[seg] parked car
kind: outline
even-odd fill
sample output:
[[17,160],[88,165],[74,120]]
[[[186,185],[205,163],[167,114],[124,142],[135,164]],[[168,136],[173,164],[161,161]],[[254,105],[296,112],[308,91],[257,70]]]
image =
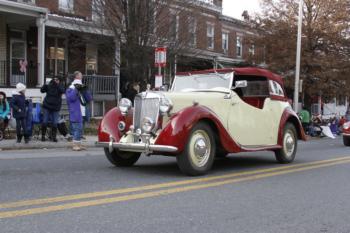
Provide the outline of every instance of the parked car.
[[293,161],[297,152],[298,139],[305,140],[305,134],[298,117],[291,107],[285,94],[282,78],[264,69],[252,68],[236,68],[232,69],[211,70],[187,73],[181,73],[176,76],[169,92],[144,92],[137,95],[134,102],[134,109],[129,99],[122,99],[118,107],[114,108],[106,114],[100,125],[97,146],[103,147],[107,158],[111,163],[117,166],[131,166],[137,161],[142,153],[148,155],[152,154],[172,156],[176,157],[179,168],[187,175],[201,175],[207,173],[211,168],[215,157],[223,157],[230,153],[264,151],[274,151],[277,161],[281,163],[289,163]]
[[343,142],[345,146],[350,146],[350,121],[347,121],[347,122],[343,124]]

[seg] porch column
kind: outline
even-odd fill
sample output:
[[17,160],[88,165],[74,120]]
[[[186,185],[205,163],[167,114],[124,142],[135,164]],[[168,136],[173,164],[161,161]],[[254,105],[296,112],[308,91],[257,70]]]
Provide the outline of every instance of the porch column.
[[46,17],[45,15],[41,15],[40,18],[37,18],[36,22],[38,29],[38,36],[37,34],[38,40],[38,55],[37,53],[38,59],[38,86],[42,86],[44,84],[45,68],[45,27]]
[[117,38],[114,39],[115,49],[115,53],[114,75],[118,76],[117,77],[116,98],[117,104],[119,103],[120,95],[120,74],[121,56],[121,50],[120,45],[121,47],[120,40]]
[[120,61],[121,63],[120,58],[120,40],[116,38],[114,39],[115,49],[115,58],[114,71],[115,69],[114,75],[119,76],[120,74]]

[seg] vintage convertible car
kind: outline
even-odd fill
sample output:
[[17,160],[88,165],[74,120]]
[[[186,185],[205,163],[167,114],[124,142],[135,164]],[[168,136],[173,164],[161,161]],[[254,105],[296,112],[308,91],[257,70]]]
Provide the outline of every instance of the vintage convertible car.
[[343,129],[343,142],[345,146],[350,146],[350,121],[349,121],[345,123],[344,122]]
[[175,76],[170,92],[144,92],[137,95],[134,101],[134,108],[128,99],[122,99],[118,107],[113,109],[106,114],[100,125],[97,146],[104,147],[105,155],[110,162],[117,166],[131,166],[138,160],[141,154],[151,155],[151,154],[175,156],[181,170],[188,175],[200,175],[209,171],[212,166],[215,157],[222,157],[230,153],[261,151],[265,150],[274,151],[277,161],[281,163],[289,163],[294,160],[297,149],[297,139],[305,139],[305,135],[298,117],[291,107],[286,96],[281,77],[266,70],[255,68],[232,68],[234,69],[211,70],[189,73],[181,73]]

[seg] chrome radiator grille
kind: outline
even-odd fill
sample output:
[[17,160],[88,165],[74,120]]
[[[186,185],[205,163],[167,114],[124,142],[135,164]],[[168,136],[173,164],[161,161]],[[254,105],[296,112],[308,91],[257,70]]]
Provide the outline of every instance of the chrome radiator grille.
[[144,98],[140,95],[137,95],[134,100],[134,117],[133,122],[135,129],[142,129],[141,124],[142,124],[142,120],[146,117],[150,117],[156,124],[158,120],[159,111],[159,107],[160,103],[159,98]]

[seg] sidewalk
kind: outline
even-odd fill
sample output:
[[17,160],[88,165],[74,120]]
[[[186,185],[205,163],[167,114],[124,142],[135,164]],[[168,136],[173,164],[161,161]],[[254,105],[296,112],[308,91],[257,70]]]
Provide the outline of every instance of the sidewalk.
[[[16,143],[16,139],[5,139],[1,141],[0,142],[0,151],[3,150],[17,150],[38,149],[48,149],[63,148],[67,148],[71,147],[71,142],[68,142],[65,138],[61,137],[58,137],[58,142],[56,143],[50,141],[42,142],[40,140],[34,139],[32,140],[27,144],[24,143],[24,139],[21,143]],[[94,147],[97,140],[97,136],[86,136],[86,140],[82,140],[82,144],[87,147]]]

